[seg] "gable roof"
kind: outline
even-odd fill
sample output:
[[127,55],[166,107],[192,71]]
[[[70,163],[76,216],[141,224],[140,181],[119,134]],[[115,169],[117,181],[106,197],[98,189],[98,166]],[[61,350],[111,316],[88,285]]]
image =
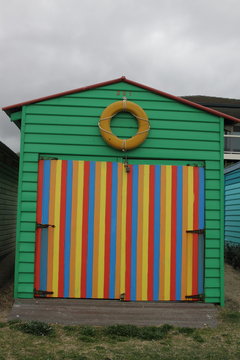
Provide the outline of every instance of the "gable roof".
[[11,115],[11,113],[15,112],[20,111],[23,106],[32,104],[52,99],[59,97],[81,92],[97,88],[98,87],[106,86],[120,82],[124,82],[144,89],[157,94],[184,104],[204,111],[217,116],[223,118],[232,122],[240,122],[240,119],[235,117],[213,109],[206,107],[188,100],[184,98],[178,97],[156,89],[150,87],[134,81],[127,79],[124,75],[122,77],[107,81],[71,90],[40,98],[8,106],[2,108],[2,110],[6,112],[7,115]]

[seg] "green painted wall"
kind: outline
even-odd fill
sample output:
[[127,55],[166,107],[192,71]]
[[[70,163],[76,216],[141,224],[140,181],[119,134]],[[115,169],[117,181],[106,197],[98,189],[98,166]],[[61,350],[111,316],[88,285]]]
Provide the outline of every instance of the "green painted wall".
[[[122,153],[106,145],[101,137],[97,126],[100,115],[105,107],[124,96],[140,105],[146,112],[150,121],[151,129],[147,140],[138,148],[128,152],[128,157],[149,163],[149,159],[156,160],[160,163],[169,163],[173,164],[177,161],[186,164],[201,161],[205,164],[206,174],[206,207],[205,211],[206,223],[205,276],[205,288],[206,302],[223,303],[223,168],[223,119],[192,107],[183,104],[129,84],[124,82],[114,84],[30,105],[24,106],[22,111],[21,168],[20,173],[18,232],[15,289],[15,298],[31,298],[33,294],[36,208],[38,167],[38,159],[40,155],[50,155],[61,158],[106,160],[115,161],[121,158]],[[128,114],[121,113],[113,122],[113,131],[119,136],[131,136],[136,129],[136,121]]]

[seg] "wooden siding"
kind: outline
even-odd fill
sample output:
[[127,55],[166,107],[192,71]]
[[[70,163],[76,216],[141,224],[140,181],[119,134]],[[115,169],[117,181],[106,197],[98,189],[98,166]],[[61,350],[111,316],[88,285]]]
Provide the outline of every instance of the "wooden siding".
[[17,202],[18,171],[18,157],[11,150],[7,148],[4,144],[0,143],[0,259],[5,256],[14,251],[15,246],[16,224]]
[[236,169],[236,170],[229,172],[225,174],[225,241],[228,242],[236,243],[240,244],[240,225],[239,221],[240,215],[240,169]]
[[[138,159],[140,163],[149,163],[149,159],[157,160],[159,164],[194,164],[200,162],[204,163],[206,170],[205,192],[206,200],[205,216],[206,222],[205,277],[205,293],[207,302],[220,302],[223,298],[222,276],[223,254],[222,244],[223,238],[223,229],[221,223],[223,212],[222,190],[223,184],[222,172],[223,166],[223,119],[205,112],[126,83],[122,82],[115,84],[30,105],[23,107],[21,151],[22,155],[19,201],[18,242],[15,296],[21,298],[33,296],[36,208],[38,160],[40,155],[48,155],[62,159],[84,159],[116,161],[123,156],[120,152],[106,145],[101,137],[97,126],[100,115],[104,108],[114,101],[121,100],[123,96],[143,107],[149,117],[151,128],[148,138],[140,147],[128,152],[128,156],[133,159]],[[130,115],[122,114],[113,123],[115,133],[120,136],[126,135],[131,136],[136,123],[132,120],[132,128],[128,129]],[[125,125],[123,128],[118,126],[121,119]]]

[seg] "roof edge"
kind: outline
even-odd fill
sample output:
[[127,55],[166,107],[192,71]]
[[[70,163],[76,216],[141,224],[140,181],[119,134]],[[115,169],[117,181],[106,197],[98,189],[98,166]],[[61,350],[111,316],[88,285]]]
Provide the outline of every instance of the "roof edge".
[[52,99],[59,97],[68,95],[97,88],[98,87],[105,86],[117,83],[122,81],[136,86],[155,93],[157,94],[171,99],[182,103],[186,105],[191,106],[209,113],[219,117],[223,117],[225,119],[235,122],[240,122],[240,119],[234,117],[218,111],[201,105],[188,100],[156,89],[140,83],[128,79],[124,76],[118,78],[103,82],[98,83],[91,85],[55,94],[49,96],[43,97],[4,107],[1,109],[9,116],[13,112],[18,111],[23,106]]

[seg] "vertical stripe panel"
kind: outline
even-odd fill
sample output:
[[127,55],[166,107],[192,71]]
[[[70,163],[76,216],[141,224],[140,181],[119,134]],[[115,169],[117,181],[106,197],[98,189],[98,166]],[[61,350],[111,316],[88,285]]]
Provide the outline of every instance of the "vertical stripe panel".
[[181,299],[186,301],[185,296],[187,295],[186,290],[187,292],[187,234],[186,232],[188,224],[187,220],[188,212],[188,168],[187,166],[183,166],[183,180],[182,185],[183,183],[182,204],[182,256],[182,279],[181,283],[182,287],[181,292]]
[[104,265],[105,261],[104,257],[105,251],[105,226],[106,204],[106,162],[102,162],[101,164],[100,195],[100,206],[99,211],[100,209],[99,228],[99,242],[98,263],[98,290],[97,292],[98,298],[103,298],[104,292]]
[[121,239],[122,211],[122,184],[123,168],[123,164],[119,163],[118,166],[118,179],[117,200],[117,230],[116,251],[116,266],[115,277],[116,275],[115,282],[115,298],[118,299],[120,298],[120,264],[121,258],[120,260],[121,248]]
[[92,295],[93,272],[93,264],[94,242],[94,221],[95,215],[94,211],[95,201],[95,174],[96,162],[91,161],[90,163],[89,176],[89,181],[88,214],[88,240],[87,238],[88,246],[87,258],[86,283],[86,297],[91,299]]
[[171,254],[171,216],[172,194],[172,167],[170,166],[166,166],[166,210],[165,221],[166,225],[165,238],[165,265],[164,292],[164,299],[166,300],[170,300],[170,284]]
[[77,187],[77,194],[74,195],[77,197],[76,221],[76,242],[75,265],[75,297],[80,297],[81,281],[82,258],[82,239],[83,217],[83,202],[84,180],[84,164],[83,160],[78,162]]
[[144,165],[144,174],[143,195],[143,231],[142,252],[142,300],[146,301],[147,299],[148,281],[148,246],[149,224],[149,165]]
[[81,277],[80,284],[81,282],[80,293],[80,297],[85,298],[86,298],[86,284],[87,264],[88,242],[88,221],[89,191],[89,180],[90,164],[88,161],[84,162],[84,169],[83,190],[83,206],[82,227],[82,254],[81,273]]
[[159,300],[164,300],[165,299],[164,295],[165,283],[165,267],[164,265],[166,260],[165,256],[165,252],[166,230],[166,224],[165,220],[166,212],[166,166],[162,165],[164,166],[161,166],[161,200],[160,225],[160,236],[161,240],[160,245],[160,265],[159,269],[160,275]]
[[77,161],[73,161],[72,187],[72,199],[71,220],[71,238],[70,259],[70,280],[69,297],[73,298],[74,296],[75,298],[75,283],[76,283],[75,279],[76,275],[75,271],[76,265],[76,233],[77,215],[77,211],[78,189],[78,168],[79,162]]
[[150,301],[154,300],[153,299],[153,292],[154,274],[154,270],[153,272],[154,266],[154,212],[155,208],[154,204],[155,180],[155,166],[150,164],[149,169],[149,207],[148,216],[149,220],[148,239],[148,292],[147,299]]
[[[42,206],[43,186],[43,179],[44,173],[43,175],[44,164],[43,159],[39,161],[38,173],[38,177],[37,202],[37,206],[36,219],[37,223],[41,223],[42,217]],[[40,288],[40,268],[41,248],[41,235],[42,231],[39,227],[36,231],[36,240],[35,261],[35,279],[34,283],[35,289],[39,290]]]
[[[197,234],[193,234],[193,254],[192,275],[192,294],[194,295],[198,294],[198,243],[199,235]],[[194,184],[193,188],[194,194],[193,217],[193,229],[198,229],[198,219],[199,215],[198,212],[199,206],[198,202],[199,196],[199,172],[198,167],[194,167],[193,170]]]
[[105,299],[109,298],[109,294],[110,266],[110,252],[111,230],[111,213],[112,191],[112,163],[107,161],[106,165],[107,167],[106,172],[107,170],[106,177],[106,206],[105,227],[105,244],[104,265],[104,292],[103,296]]
[[154,198],[154,262],[153,283],[153,300],[159,300],[159,282],[160,278],[159,273],[160,259],[160,197],[161,191],[160,193],[161,185],[161,168],[158,164],[156,167],[155,165],[155,177]]
[[144,167],[143,165],[139,165],[138,184],[138,221],[137,242],[137,289],[136,300],[142,300],[142,257],[143,235],[143,198],[144,188]]
[[101,163],[96,161],[95,189],[95,194],[94,215],[94,243],[93,264],[93,268],[92,297],[97,299],[98,295],[99,267],[98,268],[99,256],[99,243],[100,215],[101,210],[100,203],[101,178]]
[[[65,269],[64,258],[65,245],[66,227],[66,198],[67,188],[66,190],[67,184],[67,161],[63,159],[62,163],[61,176],[61,191],[59,195],[55,194],[60,197],[60,228],[59,249],[59,254],[58,285],[58,297],[63,297],[64,295],[64,273]],[[60,161],[62,160],[57,160]]]
[[[205,209],[204,207],[205,199],[205,195],[204,193],[205,189],[204,168],[199,168],[199,227],[200,229],[204,229],[205,225],[204,214]],[[200,294],[204,293],[203,283],[204,279],[204,235],[200,235],[199,238],[198,261],[199,265],[198,274],[198,293]]]
[[[41,252],[40,259],[40,269],[41,267],[40,276],[40,290],[47,290],[47,278],[48,250],[48,230],[47,228],[43,228],[41,233],[41,237],[40,252]],[[50,160],[44,161],[43,178],[42,207],[42,216],[41,223],[45,224],[49,223],[48,219],[49,215],[49,202],[50,180],[50,161],[48,161]]]
[[117,213],[117,199],[118,193],[117,195],[118,183],[118,164],[113,162],[112,167],[112,188],[111,193],[112,191],[111,202],[112,200],[111,207],[111,230],[110,237],[111,235],[110,242],[110,267],[109,272],[110,270],[109,283],[110,283],[109,288],[109,297],[112,299],[116,298],[115,297],[115,279],[116,267],[115,269],[116,263],[116,241]]
[[176,300],[176,242],[177,228],[176,223],[177,209],[177,168],[176,166],[172,166],[172,186],[171,190],[172,194],[172,199],[171,220],[171,267],[170,272],[171,270],[170,279],[170,300]]
[[64,297],[69,297],[70,274],[70,260],[71,238],[71,222],[72,200],[72,186],[73,164],[72,160],[68,160],[67,165],[67,173],[66,194],[66,218],[65,237],[64,258]]
[[61,177],[62,161],[57,159],[56,164],[56,177],[54,203],[54,222],[55,226],[54,230],[53,247],[53,290],[53,296],[58,296],[58,271],[55,270],[59,269],[59,248],[60,226],[60,211],[61,181]]
[[127,201],[127,182],[128,174],[125,170],[125,168],[123,169],[122,178],[122,205],[121,226],[121,244],[120,265],[120,294],[125,294],[125,283],[126,263],[126,221]]
[[[55,218],[54,220],[55,212],[55,195],[56,173],[56,167],[57,161],[52,159],[51,164],[51,169],[50,184],[49,205],[49,224],[54,225],[55,225]],[[55,228],[50,227],[49,229],[48,227],[48,272],[47,287],[49,291],[52,291],[53,271],[54,271],[53,266],[53,248],[54,240]],[[57,294],[53,294],[53,296],[57,297]]]
[[[187,238],[187,295],[192,295],[192,271],[193,251],[193,235],[192,233],[188,233]],[[193,229],[193,209],[194,211],[193,204],[194,199],[193,196],[193,167],[188,166],[188,171],[188,219],[188,223],[187,227],[189,231]]]
[[136,300],[136,295],[137,273],[137,237],[138,215],[138,165],[133,165],[132,168],[132,174],[133,172],[132,179],[132,231],[131,238],[132,236],[131,253],[131,284],[130,299],[132,300]]
[[182,213],[183,211],[182,206],[182,202],[183,194],[182,196],[183,188],[183,170],[182,166],[178,166],[177,169],[177,205],[176,226],[177,230],[176,243],[176,300],[181,300],[181,295],[182,273],[182,219],[183,221]]
[[132,194],[133,172],[132,174],[133,169],[132,165],[129,165],[130,172],[128,173],[127,174],[127,185],[126,216],[126,268],[125,275],[126,273],[125,284],[125,298],[126,300],[130,300],[131,286],[131,253],[132,247],[131,249],[132,237],[132,209],[133,211],[132,205],[133,207],[132,198]]

